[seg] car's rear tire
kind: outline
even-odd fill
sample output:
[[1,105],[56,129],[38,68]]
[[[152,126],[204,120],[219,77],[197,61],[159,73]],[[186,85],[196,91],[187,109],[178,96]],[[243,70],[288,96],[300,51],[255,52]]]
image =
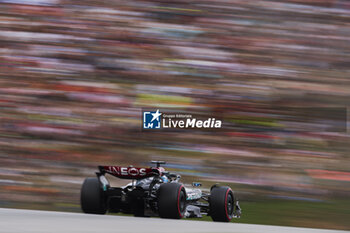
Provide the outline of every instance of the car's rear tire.
[[106,203],[103,193],[102,188],[101,190],[99,179],[96,177],[92,178],[87,178],[85,179],[81,189],[81,207],[84,213],[93,214],[105,214],[107,210]]
[[158,191],[158,206],[159,216],[162,218],[180,219],[184,216],[186,209],[186,194],[185,189],[183,185],[178,183],[167,183],[161,185]]
[[210,214],[213,220],[213,221],[224,222],[228,222],[232,219],[234,212],[235,201],[234,197],[233,192],[230,187],[225,186],[221,186],[221,187],[216,186],[211,189],[210,200],[209,199],[210,210]]

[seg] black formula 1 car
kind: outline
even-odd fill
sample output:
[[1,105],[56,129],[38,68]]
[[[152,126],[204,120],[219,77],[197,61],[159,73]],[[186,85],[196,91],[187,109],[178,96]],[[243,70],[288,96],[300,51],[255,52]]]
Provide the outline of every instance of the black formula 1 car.
[[[82,186],[81,193],[81,206],[84,213],[95,214],[105,214],[107,211],[117,213],[119,212],[132,214],[143,217],[150,216],[159,216],[163,218],[179,219],[185,217],[202,217],[203,214],[211,216],[213,221],[228,222],[233,218],[239,218],[241,214],[241,210],[239,203],[230,187],[214,185],[207,191],[200,189],[201,184],[194,182],[191,187],[186,187],[179,181],[182,176],[168,172],[160,165],[166,163],[162,161],[151,161],[157,166],[148,168],[139,168],[131,166],[127,167],[115,166],[98,166],[99,172],[96,172],[97,177],[91,178],[86,178]],[[111,187],[104,174],[108,174],[123,179],[130,179],[133,181],[124,187]]]

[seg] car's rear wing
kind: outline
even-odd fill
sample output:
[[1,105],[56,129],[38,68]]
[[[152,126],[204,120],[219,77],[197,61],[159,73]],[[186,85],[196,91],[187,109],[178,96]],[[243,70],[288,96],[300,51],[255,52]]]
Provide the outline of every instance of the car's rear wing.
[[119,178],[124,179],[141,179],[154,176],[161,176],[164,171],[164,168],[160,167],[154,168],[153,167],[149,168],[142,168],[134,167],[128,166],[130,167],[114,166],[98,166],[100,173],[103,174],[107,173]]

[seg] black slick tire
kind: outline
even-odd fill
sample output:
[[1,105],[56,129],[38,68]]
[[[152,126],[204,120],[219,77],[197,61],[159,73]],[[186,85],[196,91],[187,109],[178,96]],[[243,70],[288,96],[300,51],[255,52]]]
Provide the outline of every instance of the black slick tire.
[[100,186],[100,183],[97,177],[93,177],[95,178],[87,178],[85,179],[81,189],[81,207],[84,213],[93,214],[105,214],[107,210],[106,203],[103,193],[103,192]]
[[179,183],[166,183],[161,185],[158,191],[158,206],[159,216],[162,218],[180,219],[184,217],[184,215],[186,208],[186,194],[185,189],[183,185]]

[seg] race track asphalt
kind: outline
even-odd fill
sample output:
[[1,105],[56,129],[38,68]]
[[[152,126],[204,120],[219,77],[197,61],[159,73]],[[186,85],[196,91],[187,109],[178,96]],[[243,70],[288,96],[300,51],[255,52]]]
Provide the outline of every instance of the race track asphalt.
[[172,220],[156,218],[142,218],[121,216],[105,215],[93,215],[74,213],[13,209],[0,208],[0,232],[3,233],[98,233],[100,232],[109,233],[176,233],[255,233],[259,232],[270,233],[335,233],[350,232],[346,231],[326,230],[305,228],[285,227],[249,224],[229,223],[219,223],[200,221],[192,221]]

